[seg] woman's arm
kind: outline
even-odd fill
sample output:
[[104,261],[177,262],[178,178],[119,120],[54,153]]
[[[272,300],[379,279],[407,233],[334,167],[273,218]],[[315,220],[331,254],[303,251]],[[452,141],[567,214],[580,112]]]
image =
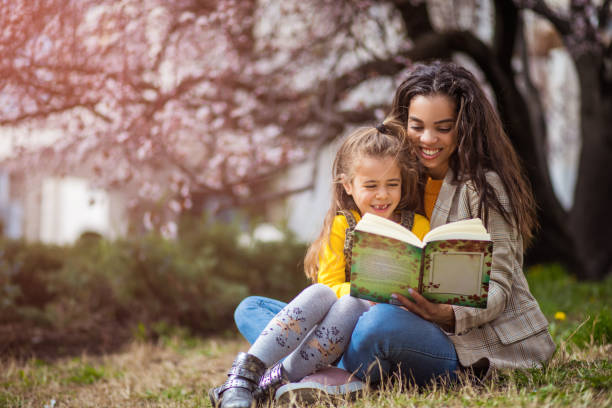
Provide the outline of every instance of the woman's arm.
[[[517,228],[506,221],[500,213],[493,209],[489,209],[486,227],[493,241],[493,254],[487,304],[487,309],[482,309],[460,306],[453,306],[455,317],[455,334],[462,334],[473,328],[494,320],[505,310],[512,292],[512,288],[515,274],[523,274],[522,265],[523,249],[521,236]],[[494,173],[487,173],[487,180],[495,192],[502,206],[509,212],[511,203],[509,201],[500,178]],[[469,183],[464,188],[473,216],[478,216],[478,195]]]
[[[496,319],[505,309],[510,295],[515,273],[522,273],[522,242],[518,230],[506,222],[502,216],[497,211],[490,209],[488,218],[487,229],[493,241],[493,256],[487,305],[486,309],[432,303],[417,293],[411,294],[415,301],[414,302],[401,295],[396,296],[405,308],[427,320],[438,324],[447,331],[462,334],[475,327]],[[474,217],[478,217],[478,195],[469,183],[461,186],[459,201],[468,205],[470,214]],[[499,177],[493,173],[489,173],[486,178],[495,190],[502,205],[508,209],[509,203]]]

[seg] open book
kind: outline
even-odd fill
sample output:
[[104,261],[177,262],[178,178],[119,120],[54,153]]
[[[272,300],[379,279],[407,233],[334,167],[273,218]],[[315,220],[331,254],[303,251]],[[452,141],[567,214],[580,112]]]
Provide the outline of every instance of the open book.
[[423,242],[411,231],[394,222],[373,214],[366,213],[355,228],[351,264],[351,295],[357,297],[378,302],[393,303],[390,297],[391,293],[398,293],[410,298],[408,288],[417,289],[424,297],[433,302],[486,308],[492,257],[492,242],[481,220],[477,218],[450,223],[435,228],[425,235]]

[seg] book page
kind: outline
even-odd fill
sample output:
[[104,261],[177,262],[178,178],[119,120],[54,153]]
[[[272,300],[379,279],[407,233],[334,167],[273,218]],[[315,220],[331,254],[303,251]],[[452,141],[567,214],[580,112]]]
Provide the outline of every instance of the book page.
[[488,234],[482,222],[478,217],[473,219],[470,219],[458,221],[442,225],[435,228],[425,235],[423,242],[428,242],[441,240],[454,239],[483,240],[490,240],[490,234]]
[[356,230],[367,232],[403,241],[420,248],[425,244],[410,230],[393,221],[387,219],[370,213],[366,213],[361,220],[357,223]]
[[493,243],[489,240],[472,240],[452,239],[454,240],[434,241],[428,243],[424,250],[423,263],[423,273],[422,292],[424,297],[433,302],[483,308],[487,308],[487,303],[492,260],[492,253]]
[[399,288],[404,285],[408,286],[412,283],[416,288],[418,285],[418,279],[413,279],[411,283],[409,277],[418,277],[416,273],[409,275],[405,269],[405,265],[398,263],[393,259],[389,258],[387,254],[382,251],[378,253],[372,251],[357,265],[360,272],[358,283],[369,288],[374,288],[380,286],[383,282],[385,287],[391,288],[395,287]]
[[436,253],[432,254],[432,266],[429,272],[429,276],[424,277],[424,281],[428,281],[431,286],[426,290],[431,293],[440,293],[458,295],[481,295],[481,289],[483,257],[483,253],[458,252],[456,253],[450,252],[444,253]]
[[467,240],[486,241],[490,240],[489,234],[474,233],[461,231],[455,231],[453,232],[439,232],[432,237],[426,237],[426,243],[437,241],[456,240]]

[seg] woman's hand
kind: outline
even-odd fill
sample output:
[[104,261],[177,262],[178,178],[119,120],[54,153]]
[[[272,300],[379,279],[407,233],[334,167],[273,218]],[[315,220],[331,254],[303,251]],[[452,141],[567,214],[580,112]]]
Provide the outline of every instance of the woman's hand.
[[448,332],[454,332],[455,324],[455,316],[452,306],[447,304],[438,304],[430,302],[415,290],[409,289],[410,294],[415,301],[412,301],[406,297],[400,294],[391,294],[405,309],[414,313],[426,320],[436,323]]

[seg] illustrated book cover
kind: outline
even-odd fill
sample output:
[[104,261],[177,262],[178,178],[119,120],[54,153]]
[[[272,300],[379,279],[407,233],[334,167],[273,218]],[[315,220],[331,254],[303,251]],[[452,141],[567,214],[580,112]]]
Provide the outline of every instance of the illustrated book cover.
[[482,308],[486,308],[492,259],[493,243],[481,220],[477,218],[449,223],[433,229],[425,235],[422,241],[411,231],[392,221],[367,212],[355,227],[351,263],[351,295],[357,297],[377,302],[393,303],[391,293],[399,293],[409,298],[408,288],[416,289],[427,299],[436,303],[443,303]]

